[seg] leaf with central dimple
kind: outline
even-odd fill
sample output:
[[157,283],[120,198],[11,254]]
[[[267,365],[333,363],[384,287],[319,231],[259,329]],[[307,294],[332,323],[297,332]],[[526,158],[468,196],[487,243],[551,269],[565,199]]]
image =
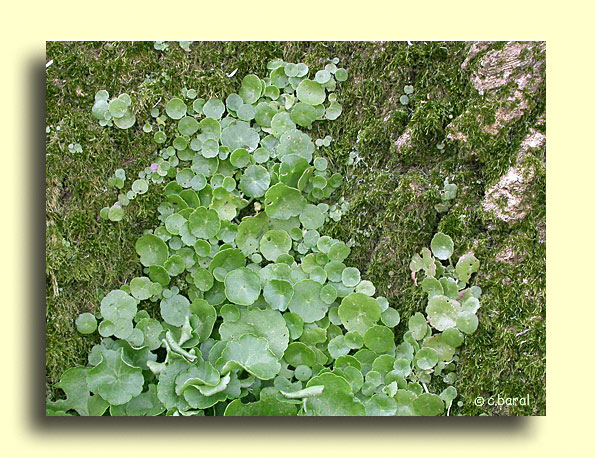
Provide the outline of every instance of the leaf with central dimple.
[[289,154],[295,154],[304,158],[309,163],[311,162],[315,146],[309,135],[296,129],[289,129],[281,134],[278,148],[277,149],[277,158],[282,159]]
[[239,249],[228,248],[217,253],[209,265],[209,269],[217,281],[223,282],[228,273],[236,269],[246,266],[246,258]]
[[162,239],[152,234],[146,234],[138,239],[135,245],[136,251],[139,254],[141,263],[147,267],[154,265],[163,265],[168,258],[169,252],[166,244]]
[[245,148],[251,150],[255,150],[258,146],[260,139],[258,132],[250,127],[249,123],[242,121],[238,121],[223,129],[221,133],[221,142],[224,146],[228,146],[233,151],[239,148]]
[[354,331],[358,332],[362,335],[380,319],[381,313],[380,304],[374,299],[361,293],[351,293],[343,299],[339,307],[338,313],[342,323],[348,331]]
[[261,213],[257,216],[244,218],[238,227],[238,231],[236,237],[236,244],[243,254],[247,256],[257,251],[259,247],[259,241],[260,239],[267,229],[266,214]]
[[90,390],[99,395],[108,402],[113,405],[119,405],[127,403],[134,397],[139,395],[142,391],[144,380],[141,369],[127,364],[122,358],[123,348],[117,351],[111,350],[105,350],[102,354],[102,361],[96,366],[89,371],[87,379]]
[[205,139],[209,139],[217,141],[219,140],[221,133],[221,127],[220,122],[212,118],[205,118],[199,123],[199,127],[201,131],[201,138],[203,135]]
[[103,319],[116,324],[115,333],[116,337],[127,339],[132,331],[132,320],[136,314],[137,310],[137,301],[125,292],[121,290],[113,290],[105,296],[101,302],[100,308]]
[[288,347],[285,352],[284,357],[285,361],[293,367],[297,367],[301,365],[312,367],[316,362],[316,355],[312,349],[308,346],[301,342],[292,342]]
[[210,203],[210,207],[216,211],[220,219],[224,221],[230,221],[235,218],[239,210],[245,207],[249,202],[231,192],[225,190],[222,187],[217,189],[219,192]]
[[149,299],[152,295],[151,289],[152,287],[152,283],[149,278],[145,277],[136,277],[131,280],[130,285],[131,294],[138,300],[144,300]]
[[379,325],[374,325],[367,330],[364,335],[364,342],[366,347],[378,354],[387,353],[395,348],[394,335],[392,331],[388,327]]
[[431,325],[436,329],[442,331],[456,326],[458,303],[455,301],[445,296],[433,296],[428,302],[426,310]]
[[312,280],[308,279],[299,282],[294,285],[294,294],[290,302],[288,307],[290,311],[299,315],[305,323],[311,323],[321,319],[325,316],[329,306],[321,300],[320,296],[321,284]]
[[163,299],[160,304],[160,308],[161,314],[165,322],[174,326],[180,327],[184,324],[185,318],[189,313],[190,303],[187,298],[178,294],[174,294],[172,297]]
[[75,410],[80,416],[99,416],[103,414],[108,407],[108,403],[99,396],[91,395],[87,383],[87,376],[90,368],[79,366],[67,370],[63,373],[60,380],[55,386],[62,389],[66,395],[66,399],[48,403],[49,406],[56,410],[64,410],[62,411]]
[[436,416],[442,414],[444,410],[444,403],[440,397],[434,394],[428,393],[423,393],[416,398],[413,402],[413,407],[415,411],[418,415],[425,416]]
[[187,136],[191,136],[197,132],[199,128],[199,124],[192,116],[186,116],[178,121],[178,131],[183,135]]
[[216,120],[220,119],[225,111],[225,107],[223,103],[218,99],[214,98],[207,101],[203,107],[203,112],[206,117],[215,119]]
[[297,154],[288,154],[282,157],[283,159],[279,169],[279,177],[280,181],[290,187],[297,188],[300,177],[309,166],[305,158]]
[[287,327],[286,322],[280,312],[272,310],[262,310],[258,309],[248,310],[240,310],[240,318],[234,321],[224,316],[224,320],[219,329],[220,336],[223,341],[228,341],[233,339],[237,339],[244,334],[250,334],[264,338],[268,341],[270,349],[277,358],[282,357],[289,343],[289,331]]
[[296,91],[297,96],[300,101],[310,105],[319,105],[323,103],[326,97],[325,89],[322,85],[317,82],[308,79],[304,79],[299,85]]
[[306,202],[300,191],[294,188],[289,187],[282,183],[278,183],[267,190],[265,197],[265,213],[271,218],[287,220],[294,216],[298,216],[302,211]]
[[313,378],[307,383],[306,387],[317,386],[324,386],[322,393],[318,396],[306,398],[305,409],[307,415],[324,416],[361,416],[365,415],[365,408],[363,404],[356,399],[353,395],[351,386],[346,379],[333,373],[324,373]]
[[260,251],[265,258],[266,259],[274,262],[280,255],[289,253],[292,246],[292,240],[285,230],[270,230],[260,239]]
[[447,235],[440,232],[435,234],[431,242],[431,248],[432,252],[438,259],[445,260],[449,258],[452,254],[454,250],[454,244],[451,238]]
[[305,229],[314,230],[320,228],[324,223],[325,217],[319,207],[311,204],[307,204],[304,209],[304,210],[299,216],[300,221]]
[[167,103],[166,108],[166,112],[169,117],[177,120],[182,118],[186,114],[187,108],[186,104],[180,99],[176,97],[174,97]]
[[266,339],[247,334],[242,336],[237,340],[230,341],[227,345],[222,354],[222,359],[227,362],[224,367],[231,369],[238,365],[249,373],[262,380],[268,380],[272,379],[278,374],[281,367],[280,363],[270,349]]
[[269,173],[266,168],[258,165],[251,165],[246,168],[240,179],[240,188],[246,196],[255,198],[264,196],[270,184],[271,180]]
[[243,77],[241,88],[240,86],[239,94],[245,104],[252,104],[256,102],[260,97],[262,90],[262,84],[260,79],[257,75],[250,74]]
[[156,385],[152,384],[148,386],[148,390],[140,395],[134,398],[128,403],[126,405],[126,412],[127,416],[156,416],[162,413],[165,409],[157,397],[157,389]]
[[228,273],[224,280],[226,297],[233,303],[246,306],[253,304],[259,296],[261,291],[260,278],[255,272],[250,269],[242,267],[234,270]]
[[190,231],[195,237],[203,239],[211,239],[217,235],[221,227],[221,223],[218,214],[215,210],[203,207],[199,207],[189,216],[188,225]]
[[263,289],[263,295],[267,303],[275,310],[285,311],[294,293],[293,286],[287,281],[273,279],[266,283]]
[[318,118],[319,114],[316,108],[313,106],[302,102],[298,102],[292,109],[290,115],[291,120],[301,127],[308,127]]

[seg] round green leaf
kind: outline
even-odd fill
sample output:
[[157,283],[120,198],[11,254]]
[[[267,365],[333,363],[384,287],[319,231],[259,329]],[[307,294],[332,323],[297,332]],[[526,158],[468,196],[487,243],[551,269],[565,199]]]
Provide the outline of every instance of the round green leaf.
[[461,281],[467,283],[473,273],[477,272],[479,268],[479,260],[475,257],[473,253],[467,253],[460,257],[456,265],[455,269],[458,276]]
[[251,162],[251,158],[250,154],[246,149],[242,148],[238,148],[231,153],[230,159],[230,163],[234,166],[238,168],[243,168],[247,166]]
[[142,332],[144,336],[143,345],[147,346],[151,351],[155,350],[162,345],[162,337],[163,327],[160,321],[150,318],[144,318],[137,323],[136,328]]
[[375,393],[366,404],[366,416],[394,416],[397,410],[397,404],[394,398],[390,397],[383,393]]
[[261,288],[259,276],[250,269],[242,267],[234,270],[228,273],[224,280],[226,297],[233,303],[247,306],[253,304],[260,295]]
[[190,230],[191,234],[200,239],[210,239],[216,236],[219,232],[221,228],[221,223],[218,214],[215,210],[202,207],[197,207],[188,218],[188,229]]
[[258,147],[260,141],[260,137],[257,131],[251,128],[249,124],[243,121],[239,121],[223,129],[221,133],[221,141],[223,145],[228,147],[233,151],[239,148],[244,148],[254,150]]
[[429,299],[428,304],[426,308],[426,312],[430,321],[430,323],[436,330],[443,331],[449,328],[455,327],[457,318],[457,312],[455,306],[457,302],[445,296],[435,296]]
[[111,114],[114,118],[119,118],[123,117],[126,113],[128,109],[128,105],[123,101],[119,99],[113,99],[109,104],[109,110]]
[[396,360],[395,360],[393,368],[393,374],[403,377],[408,377],[412,370],[410,365],[410,361],[408,359],[404,358],[400,358]]
[[379,325],[376,325],[369,328],[364,335],[364,343],[366,347],[378,354],[389,352],[391,350],[395,347],[393,332],[387,327]]
[[362,336],[359,332],[355,331],[350,331],[345,334],[345,343],[349,348],[353,349],[357,349],[361,348],[364,344],[364,341]]
[[167,246],[162,239],[152,234],[147,234],[138,239],[135,245],[136,252],[139,254],[141,263],[145,266],[159,265],[163,265],[168,258],[169,255]]
[[282,183],[277,183],[277,184],[268,189],[265,195],[265,212],[269,217],[283,220],[287,220],[294,216],[298,216],[302,211],[305,205],[305,200],[299,190],[289,187]]
[[130,285],[130,289],[131,293],[136,299],[140,300],[144,300],[149,299],[152,295],[151,291],[152,289],[152,283],[150,279],[146,277],[136,277],[131,280]]
[[333,244],[330,248],[328,252],[328,256],[330,260],[334,261],[338,261],[340,262],[347,258],[350,253],[350,248],[343,242],[340,241]]
[[330,340],[328,344],[328,351],[332,358],[335,359],[348,354],[351,348],[346,344],[344,335],[338,335]]
[[301,317],[305,323],[310,323],[322,319],[326,314],[328,307],[320,298],[320,292],[322,287],[319,283],[309,279],[298,282],[294,286],[294,293],[288,307],[291,312],[295,313]]
[[427,370],[431,369],[435,366],[438,361],[438,356],[435,350],[431,348],[424,347],[417,352],[415,356],[415,362],[418,367],[423,370]]
[[464,341],[464,337],[462,333],[456,328],[450,328],[445,330],[442,334],[443,341],[448,345],[454,348],[459,347]]
[[123,348],[116,350],[106,350],[102,352],[102,358],[100,363],[88,371],[87,381],[90,391],[99,395],[112,405],[123,405],[142,392],[144,381],[141,369],[127,364],[123,359]]
[[185,116],[187,109],[186,104],[180,99],[174,96],[166,105],[166,112],[169,117],[176,120],[180,119]]
[[207,101],[203,107],[203,112],[206,117],[215,119],[216,120],[220,119],[225,111],[225,107],[223,103],[218,98],[214,98]]
[[292,246],[292,242],[290,237],[285,230],[270,230],[260,239],[260,251],[265,258],[266,259],[274,262],[280,255],[288,253]]
[[176,294],[168,298],[163,299],[160,304],[160,309],[161,315],[166,323],[170,324],[170,325],[179,327],[184,325],[185,318],[189,313],[190,302],[187,298],[179,294]]
[[478,318],[474,313],[466,311],[462,311],[458,316],[456,320],[456,327],[461,331],[466,334],[473,334],[476,330],[478,326]]
[[86,312],[79,315],[75,322],[76,327],[79,333],[86,335],[91,334],[97,329],[97,321],[94,315],[90,313]]
[[324,215],[318,206],[310,204],[306,204],[303,210],[299,216],[300,221],[305,229],[313,230],[321,227],[324,223],[325,219]]
[[217,281],[222,282],[224,281],[227,274],[236,269],[246,266],[246,258],[239,249],[228,248],[220,251],[213,258],[209,265],[209,269]]
[[347,80],[348,74],[347,70],[346,70],[343,68],[338,68],[335,72],[334,76],[337,81],[342,82]]
[[290,119],[296,124],[302,127],[307,127],[311,126],[314,121],[319,117],[319,114],[315,107],[306,103],[298,102],[292,109],[290,115]]
[[256,102],[260,97],[262,89],[262,84],[260,78],[255,75],[251,74],[245,76],[242,81],[242,84],[239,91],[239,94],[245,104],[252,104]]
[[378,321],[381,315],[380,306],[376,300],[361,293],[352,293],[344,297],[340,305],[338,312],[343,324],[348,331],[357,331],[362,335]]
[[243,335],[236,341],[230,341],[223,351],[222,356],[223,360],[234,363],[256,377],[262,380],[269,380],[274,378],[279,372],[281,365],[270,350],[267,340],[263,338],[256,337],[252,335]]
[[240,188],[246,196],[255,198],[264,196],[271,182],[270,176],[266,168],[258,165],[250,165],[244,172],[240,180]]
[[136,118],[134,114],[128,109],[123,116],[119,118],[111,118],[115,126],[121,129],[127,129],[133,126],[136,122]]
[[267,303],[275,310],[285,311],[294,293],[293,286],[288,281],[272,279],[264,285],[263,295]]
[[296,91],[297,96],[299,100],[307,104],[312,105],[319,105],[323,103],[326,97],[325,89],[321,84],[315,81],[304,79],[299,85]]
[[447,235],[440,232],[435,234],[431,242],[431,248],[432,252],[438,259],[445,260],[449,258],[452,254],[454,250],[454,244],[451,238]]
[[337,291],[332,285],[328,284],[322,287],[320,293],[320,297],[323,302],[328,305],[332,304],[336,299],[337,297]]
[[303,343],[299,342],[295,342],[290,344],[285,351],[284,356],[285,361],[293,367],[297,367],[301,365],[304,365],[308,367],[312,367],[316,362],[316,356],[313,350],[308,346]]
[[183,135],[187,136],[191,136],[197,132],[199,128],[199,123],[192,116],[186,116],[178,121],[178,131]]
[[381,322],[386,326],[390,328],[396,327],[400,322],[400,317],[399,312],[395,309],[390,307],[382,312],[381,317]]
[[428,327],[425,316],[422,313],[418,312],[409,318],[408,325],[409,329],[411,332],[411,334],[415,340],[420,340],[424,338],[427,333]]
[[360,281],[360,273],[358,269],[353,267],[348,267],[343,270],[342,275],[342,282],[345,286],[350,287],[355,287]]
[[427,393],[423,393],[413,400],[412,406],[417,414],[423,416],[436,416],[442,414],[444,410],[444,403],[438,395]]

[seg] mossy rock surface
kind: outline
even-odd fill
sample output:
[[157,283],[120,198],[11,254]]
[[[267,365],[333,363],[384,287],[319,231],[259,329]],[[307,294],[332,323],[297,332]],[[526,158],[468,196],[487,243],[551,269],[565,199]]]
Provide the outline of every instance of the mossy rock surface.
[[[350,74],[339,90],[343,112],[336,121],[316,124],[309,133],[314,138],[332,135],[333,143],[325,151],[330,168],[346,177],[340,192],[350,205],[340,222],[328,224],[324,232],[353,244],[349,262],[376,285],[377,293],[398,306],[403,323],[424,306],[424,294],[412,284],[408,267],[412,254],[430,243],[433,233],[443,231],[455,239],[455,258],[472,249],[482,264],[476,282],[483,290],[479,329],[462,347],[455,385],[464,406],[454,406],[450,414],[545,415],[545,130],[545,43],[379,42],[208,42],[192,45],[188,53],[172,42],[168,50],[156,51],[151,42],[47,42],[47,59],[55,62],[47,70],[47,147],[46,178],[47,394],[56,396],[55,384],[65,369],[83,363],[95,339],[77,334],[73,320],[82,312],[97,313],[102,296],[128,279],[142,275],[133,243],[156,219],[157,196],[149,194],[132,202],[121,223],[106,223],[97,218],[101,208],[113,204],[118,192],[104,187],[117,168],[125,168],[127,177],[135,177],[153,156],[155,148],[151,135],[143,135],[141,117],[132,129],[123,130],[100,127],[91,115],[94,95],[101,88],[132,95],[137,112],[149,111],[156,100],[179,96],[183,86],[196,89],[199,98],[221,97],[238,90],[240,80],[225,76],[237,68],[237,75],[266,73],[266,61],[279,57],[289,62],[304,62],[312,68],[320,68],[335,56]],[[530,396],[530,406],[475,407],[473,399],[499,395],[506,397]],[[458,185],[457,197],[446,213],[435,210],[445,178]],[[414,87],[406,106],[399,101],[407,84]],[[511,173],[521,177],[522,187],[508,186]],[[72,154],[65,145],[81,143],[83,152]],[[158,306],[148,312],[158,317]]]

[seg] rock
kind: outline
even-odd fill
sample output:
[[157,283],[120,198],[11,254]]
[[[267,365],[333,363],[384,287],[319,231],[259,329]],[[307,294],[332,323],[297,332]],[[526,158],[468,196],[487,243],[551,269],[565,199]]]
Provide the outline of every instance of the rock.
[[[467,69],[472,71],[470,81],[473,86],[483,98],[483,103],[472,110],[467,110],[450,124],[447,128],[447,139],[458,144],[463,148],[467,145],[468,136],[463,130],[462,125],[472,120],[483,132],[490,135],[497,135],[503,128],[511,125],[522,117],[529,107],[529,96],[538,91],[543,84],[543,70],[545,66],[545,58],[543,53],[545,49],[545,42],[509,42],[501,49],[493,49],[496,42],[480,42],[471,44],[466,58],[461,66],[463,70]],[[488,124],[484,122],[478,114],[486,109],[492,110],[495,121]]]
[[504,222],[510,222],[519,220],[525,217],[528,204],[526,201],[526,192],[535,174],[534,166],[524,164],[524,159],[528,154],[532,154],[531,150],[544,148],[546,139],[545,135],[533,129],[529,133],[522,143],[517,156],[516,164],[508,169],[507,173],[503,175],[497,183],[488,189],[482,202],[483,210]]

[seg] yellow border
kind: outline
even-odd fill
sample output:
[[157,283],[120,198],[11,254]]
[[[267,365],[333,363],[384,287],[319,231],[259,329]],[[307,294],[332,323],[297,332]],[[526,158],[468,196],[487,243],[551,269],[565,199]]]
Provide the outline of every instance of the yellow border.
[[[593,37],[594,2],[588,1],[545,2],[541,1],[431,1],[402,3],[371,1],[356,3],[356,10],[343,1],[287,2],[182,2],[80,1],[4,2],[0,15],[2,40],[1,67],[2,193],[2,328],[2,450],[9,456],[63,457],[76,456],[281,456],[477,456],[581,456],[591,448],[591,405],[594,370],[591,341],[594,306],[591,292],[582,292],[592,281],[593,225],[592,194],[594,159],[592,134],[594,127],[593,62],[595,47]],[[44,304],[35,290],[41,283],[38,265],[43,258],[42,184],[43,152],[33,128],[35,111],[43,108],[39,74],[46,40],[86,39],[303,39],[314,40],[337,39],[463,39],[518,39],[547,40],[548,129],[547,316],[547,418],[520,419],[451,419],[423,420],[373,419],[369,421],[305,419],[286,423],[248,419],[226,422],[173,421],[174,427],[162,422],[114,421],[75,419],[58,421],[51,429],[32,414],[31,390],[39,374],[29,372]]]

